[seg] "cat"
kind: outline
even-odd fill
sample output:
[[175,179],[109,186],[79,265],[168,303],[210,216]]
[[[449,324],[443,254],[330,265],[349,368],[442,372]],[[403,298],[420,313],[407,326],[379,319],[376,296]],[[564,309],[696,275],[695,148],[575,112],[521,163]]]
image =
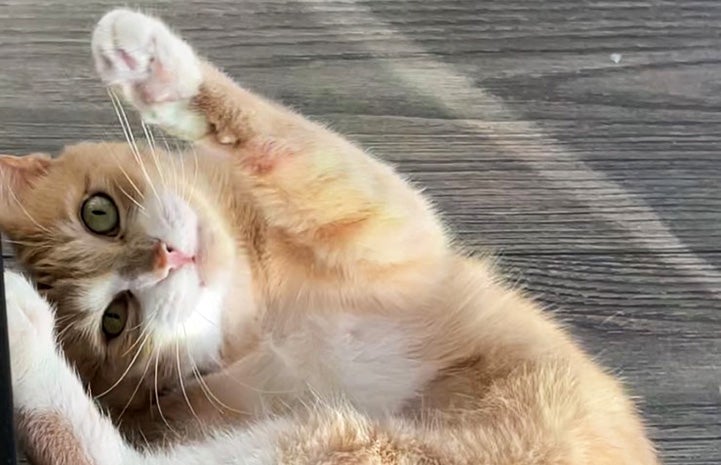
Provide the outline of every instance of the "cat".
[[558,324],[523,293],[504,282],[490,260],[464,252],[426,197],[392,168],[325,127],[246,90],[209,63],[158,19],[127,9],[115,9],[101,18],[92,34],[92,51],[101,80],[153,125],[194,145],[182,154],[160,149],[150,130],[147,143],[85,143],[69,146],[56,159],[42,154],[0,157],[0,227],[15,245],[16,255],[29,276],[5,272],[17,428],[27,452],[36,464],[482,464],[497,465],[540,464],[655,464],[659,462],[636,409],[619,382],[595,363]]

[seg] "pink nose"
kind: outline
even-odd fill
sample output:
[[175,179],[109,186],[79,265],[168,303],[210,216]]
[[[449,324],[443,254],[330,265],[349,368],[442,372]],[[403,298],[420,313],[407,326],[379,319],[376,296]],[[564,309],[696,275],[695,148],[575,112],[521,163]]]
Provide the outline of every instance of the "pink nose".
[[180,251],[170,248],[169,247],[167,258],[168,256],[168,266],[172,269],[180,268],[188,264],[192,264],[195,260],[194,256],[187,255]]
[[162,241],[159,241],[155,247],[155,265],[156,269],[168,271],[181,268],[186,265],[195,263],[195,256],[187,254],[169,245]]

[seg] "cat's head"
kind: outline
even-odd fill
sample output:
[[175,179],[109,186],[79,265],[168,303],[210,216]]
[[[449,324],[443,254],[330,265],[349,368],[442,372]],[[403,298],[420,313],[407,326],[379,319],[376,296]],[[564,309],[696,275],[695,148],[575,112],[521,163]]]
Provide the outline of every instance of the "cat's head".
[[195,362],[201,370],[215,359],[222,341],[221,308],[230,286],[237,253],[231,208],[218,192],[223,170],[206,170],[192,154],[172,156],[162,151],[133,152],[127,144],[100,143],[71,146],[56,158],[36,154],[23,157],[0,157],[0,228],[12,241],[18,260],[57,309],[57,333],[67,353],[95,395],[111,389],[107,395],[117,403],[129,400],[128,389],[134,388],[144,373],[158,373],[162,387],[166,379],[178,379],[178,368],[185,376]]

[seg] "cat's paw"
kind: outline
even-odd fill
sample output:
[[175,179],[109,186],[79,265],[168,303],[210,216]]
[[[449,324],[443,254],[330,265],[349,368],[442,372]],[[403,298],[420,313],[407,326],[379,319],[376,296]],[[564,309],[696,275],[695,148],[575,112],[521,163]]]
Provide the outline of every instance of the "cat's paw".
[[119,91],[124,98],[138,109],[145,120],[158,125],[177,136],[193,140],[203,136],[208,128],[205,119],[190,109],[189,102],[198,92],[203,79],[202,67],[191,46],[176,35],[161,20],[127,9],[115,9],[104,15],[96,26],[92,36],[92,51],[97,72],[104,83],[114,89]]
[[36,373],[46,360],[54,358],[56,354],[56,345],[54,335],[54,315],[52,307],[35,289],[27,279],[21,275],[7,270],[4,275],[12,376],[14,389],[23,390],[24,381]]
[[197,93],[202,77],[198,59],[190,46],[180,38],[173,34],[163,22],[155,18],[127,9],[116,9],[103,16],[96,26],[92,38],[92,50],[97,71],[104,83],[113,86],[118,86],[130,92],[129,98],[140,100],[131,103],[152,104],[190,98]]

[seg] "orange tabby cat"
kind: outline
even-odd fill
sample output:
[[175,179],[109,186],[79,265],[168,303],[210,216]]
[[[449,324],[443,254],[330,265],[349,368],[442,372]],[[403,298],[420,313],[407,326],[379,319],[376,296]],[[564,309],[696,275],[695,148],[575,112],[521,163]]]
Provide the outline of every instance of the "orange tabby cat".
[[[207,63],[157,19],[119,8],[103,17],[93,35],[92,48],[100,78],[140,112],[143,119],[196,144],[188,154],[170,154],[157,148],[108,143],[71,146],[55,160],[41,155],[1,158],[0,226],[16,244],[17,255],[45,297],[41,297],[21,275],[6,273],[14,387],[21,435],[31,457],[39,464],[477,464],[510,465],[657,464],[656,456],[633,406],[617,382],[589,359],[560,328],[519,292],[504,284],[487,261],[469,257],[454,245],[426,199],[389,167],[330,130],[245,90]],[[156,447],[136,449],[144,440],[155,441]]]

